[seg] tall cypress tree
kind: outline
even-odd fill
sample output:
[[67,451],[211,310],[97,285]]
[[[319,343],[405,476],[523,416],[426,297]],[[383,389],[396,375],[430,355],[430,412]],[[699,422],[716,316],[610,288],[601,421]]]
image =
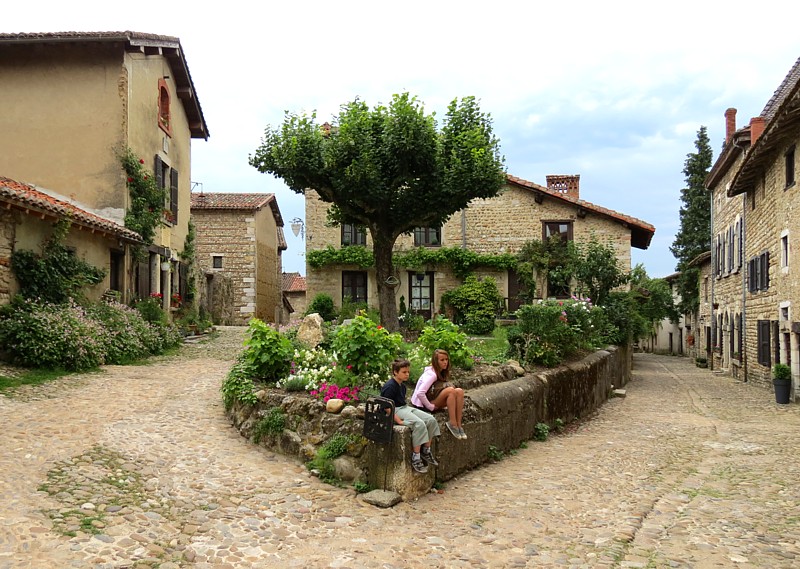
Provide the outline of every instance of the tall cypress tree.
[[670,249],[678,261],[676,268],[681,274],[677,284],[682,299],[680,308],[683,313],[693,312],[699,305],[699,288],[698,283],[699,271],[698,267],[688,267],[689,263],[700,254],[710,250],[711,242],[711,194],[703,184],[711,168],[713,154],[705,126],[700,126],[695,143],[696,152],[687,154],[683,171],[687,187],[681,190],[680,228]]

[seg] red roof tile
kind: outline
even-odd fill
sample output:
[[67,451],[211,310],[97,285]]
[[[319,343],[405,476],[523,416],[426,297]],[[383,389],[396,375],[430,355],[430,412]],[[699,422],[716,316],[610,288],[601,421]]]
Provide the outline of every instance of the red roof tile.
[[135,232],[115,222],[92,213],[74,204],[50,195],[45,190],[4,177],[0,176],[0,202],[4,202],[11,207],[48,215],[55,218],[68,217],[76,224],[116,236],[132,242],[142,242],[141,237]]
[[591,212],[602,215],[629,226],[631,230],[631,246],[646,249],[649,245],[655,230],[654,226],[644,221],[621,213],[563,193],[553,191],[545,187],[509,174],[507,180],[517,186],[572,204]]
[[300,276],[300,274],[296,272],[284,273],[282,275],[282,292],[306,292],[306,284],[305,277]]
[[191,196],[191,207],[194,209],[216,209],[253,210],[258,209],[270,203],[276,197],[271,193],[193,193]]

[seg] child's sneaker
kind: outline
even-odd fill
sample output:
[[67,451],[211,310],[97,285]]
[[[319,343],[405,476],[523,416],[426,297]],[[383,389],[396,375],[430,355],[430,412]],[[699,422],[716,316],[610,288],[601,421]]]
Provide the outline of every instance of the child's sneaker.
[[461,438],[460,433],[458,428],[451,425],[448,420],[445,424],[450,433],[456,438],[459,439]]
[[434,457],[429,447],[427,448],[423,447],[421,454],[421,457],[427,465],[438,466],[439,464]]
[[422,460],[420,455],[416,455],[412,454],[411,464],[413,469],[418,473],[426,473],[428,470],[426,464]]
[[460,439],[465,440],[468,438],[463,428],[464,427],[458,427]]

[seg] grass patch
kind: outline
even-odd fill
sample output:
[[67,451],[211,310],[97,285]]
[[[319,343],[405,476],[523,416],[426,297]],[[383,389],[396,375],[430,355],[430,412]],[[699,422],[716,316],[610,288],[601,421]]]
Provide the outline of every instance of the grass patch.
[[0,373],[0,392],[4,391],[8,389],[13,389],[25,385],[39,385],[71,374],[72,373],[64,370],[38,369],[26,369],[12,375]]
[[491,337],[472,338],[468,339],[467,344],[474,351],[476,358],[480,358],[478,361],[489,363],[494,362],[502,363],[507,361],[508,342],[507,335],[507,327],[503,326],[498,326],[493,331]]

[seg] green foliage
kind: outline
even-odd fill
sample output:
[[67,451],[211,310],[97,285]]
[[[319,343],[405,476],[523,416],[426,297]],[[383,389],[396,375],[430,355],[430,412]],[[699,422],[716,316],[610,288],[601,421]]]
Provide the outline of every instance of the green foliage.
[[449,353],[451,365],[470,370],[474,362],[472,358],[473,352],[468,343],[468,338],[466,334],[460,331],[460,327],[443,317],[438,317],[423,329],[418,340],[419,345],[429,358],[435,349],[444,349]]
[[177,254],[187,267],[187,289],[185,301],[190,304],[194,299],[196,295],[195,268],[195,251],[196,229],[194,224],[190,217],[188,224],[188,229],[184,244],[183,250]]
[[504,452],[494,445],[489,445],[487,451],[487,455],[489,459],[496,462],[502,460],[504,456]]
[[517,324],[509,328],[508,335],[510,356],[525,364],[536,364],[552,367],[557,365],[567,357],[582,349],[590,349],[602,343],[602,330],[598,323],[603,320],[603,311],[584,300],[546,300],[535,304],[522,306],[517,312]]
[[55,304],[18,297],[0,310],[0,343],[8,353],[13,362],[23,366],[78,371],[96,368],[100,365],[129,363],[152,354],[158,354],[180,342],[181,336],[175,327],[169,324],[155,325],[147,323],[134,310],[117,303],[98,303],[83,307],[71,301],[64,304]]
[[[131,149],[127,148],[120,157],[120,161],[127,177],[127,184],[130,197],[130,203],[125,216],[125,226],[139,234],[147,245],[154,243],[156,229],[162,222],[162,214],[166,198],[166,190],[158,186],[154,175],[144,167],[144,160],[136,157]],[[146,252],[144,247],[137,247],[134,255],[139,259],[143,259]]]
[[333,299],[328,293],[318,293],[313,298],[306,311],[306,315],[316,313],[325,321],[335,320],[337,317],[337,313]]
[[33,369],[6,375],[0,374],[0,392],[8,389],[12,389],[24,385],[39,385],[68,375],[68,372],[58,369]]
[[254,405],[258,400],[255,394],[255,386],[253,381],[254,373],[250,364],[244,354],[240,354],[237,360],[229,372],[221,387],[225,409],[228,410],[237,402],[249,405]]
[[307,387],[307,380],[303,377],[297,377],[293,376],[288,379],[280,383],[282,384],[279,386],[288,392],[296,392],[305,391]]
[[398,237],[418,227],[440,227],[453,213],[466,207],[473,199],[494,197],[506,181],[498,141],[493,134],[490,117],[480,111],[476,98],[469,97],[451,102],[439,131],[434,116],[426,113],[421,102],[407,93],[393,96],[388,106],[379,104],[372,108],[358,98],[341,106],[339,114],[324,125],[317,124],[315,115],[287,114],[280,128],[267,127],[262,143],[249,160],[259,171],[281,178],[291,190],[301,194],[312,187],[323,201],[332,204],[328,214],[332,221],[368,227],[372,236],[381,319],[393,331],[398,325],[394,296],[384,293],[386,280],[393,272],[393,248]]
[[353,265],[362,268],[370,268],[374,266],[374,257],[372,251],[363,246],[351,245],[337,249],[330,245],[323,249],[307,251],[306,258],[310,267],[317,269],[321,268],[327,265]]
[[773,379],[780,380],[791,380],[791,369],[789,365],[779,363],[774,365],[772,371],[772,375]]
[[577,283],[576,294],[590,298],[595,305],[603,305],[611,290],[627,282],[629,277],[620,267],[617,260],[615,249],[610,245],[601,244],[593,235],[589,242],[579,243],[569,243],[572,249],[570,256],[573,260],[574,266],[573,275]]
[[[342,297],[342,303],[339,312],[338,321],[342,322],[345,320],[351,319],[363,311],[366,315],[368,309],[366,303],[360,302],[353,302],[349,296]],[[371,316],[370,319],[374,319]]]
[[464,279],[479,267],[486,267],[498,270],[508,270],[517,268],[517,256],[510,254],[480,254],[468,249],[457,247],[428,248],[424,247],[418,247],[408,251],[395,253],[393,260],[394,266],[412,269],[419,269],[429,265],[449,266],[458,278]]
[[388,372],[391,362],[396,358],[403,340],[399,334],[391,333],[365,316],[359,315],[350,324],[339,327],[334,334],[331,346],[338,356],[339,366],[350,366],[351,373],[358,375],[368,375],[377,374],[382,377]]
[[280,407],[270,407],[264,414],[254,427],[253,436],[253,442],[257,444],[263,439],[268,436],[278,435],[282,433],[286,425],[286,416]]
[[560,418],[556,418],[554,422],[554,430],[559,433],[564,430],[565,424],[564,420]]
[[520,298],[526,302],[532,302],[536,296],[536,278],[540,277],[548,281],[553,289],[558,286],[568,286],[572,275],[571,267],[573,260],[571,254],[573,250],[566,245],[559,236],[553,236],[549,239],[528,241],[524,244],[517,256],[517,274],[523,289],[520,294]]
[[464,284],[445,293],[442,297],[442,301],[447,305],[451,306],[455,311],[453,322],[463,327],[466,333],[476,335],[486,335],[491,333],[495,326],[495,317],[502,305],[503,298],[498,291],[496,281],[489,277],[479,280],[473,274],[465,279]]
[[25,250],[14,251],[11,256],[11,267],[20,286],[19,294],[26,298],[59,304],[68,302],[70,298],[81,299],[83,288],[103,282],[105,272],[78,258],[75,253],[63,244],[72,223],[67,219],[61,219],[53,225],[53,232],[49,239],[44,241],[41,248],[41,255]]
[[504,326],[499,326],[494,329],[490,338],[483,338],[472,340],[469,343],[473,352],[472,358],[477,362],[502,362],[506,360],[508,349],[508,327]]
[[682,299],[680,309],[684,314],[696,310],[699,305],[699,285],[696,271],[689,271],[691,261],[702,253],[711,250],[711,194],[705,187],[705,181],[711,169],[713,154],[705,126],[700,126],[695,143],[696,152],[687,154],[683,172],[685,176],[686,187],[681,190],[682,205],[679,211],[680,226],[670,250],[678,261],[676,269],[682,273],[678,281],[678,291]]
[[650,332],[651,327],[647,320],[637,311],[636,292],[613,292],[609,294],[604,307],[606,323],[604,333],[604,337],[609,344],[623,345],[632,341],[636,338],[641,338]]
[[288,339],[273,328],[255,317],[249,322],[248,337],[245,343],[246,348],[243,353],[246,360],[254,377],[262,378],[267,381],[276,381],[285,376],[289,371],[293,350],[292,344]]
[[355,443],[360,441],[361,437],[342,433],[336,433],[322,445],[317,454],[320,458],[334,459],[346,453],[349,447]]
[[353,486],[355,491],[360,494],[367,493],[375,489],[369,483],[358,481],[354,481]]
[[534,439],[538,441],[546,441],[548,437],[550,429],[548,425],[540,422],[535,425],[534,430]]
[[168,321],[167,313],[162,309],[162,298],[160,293],[154,293],[145,299],[141,299],[134,302],[134,307],[141,315],[144,320],[151,323],[164,323]]

